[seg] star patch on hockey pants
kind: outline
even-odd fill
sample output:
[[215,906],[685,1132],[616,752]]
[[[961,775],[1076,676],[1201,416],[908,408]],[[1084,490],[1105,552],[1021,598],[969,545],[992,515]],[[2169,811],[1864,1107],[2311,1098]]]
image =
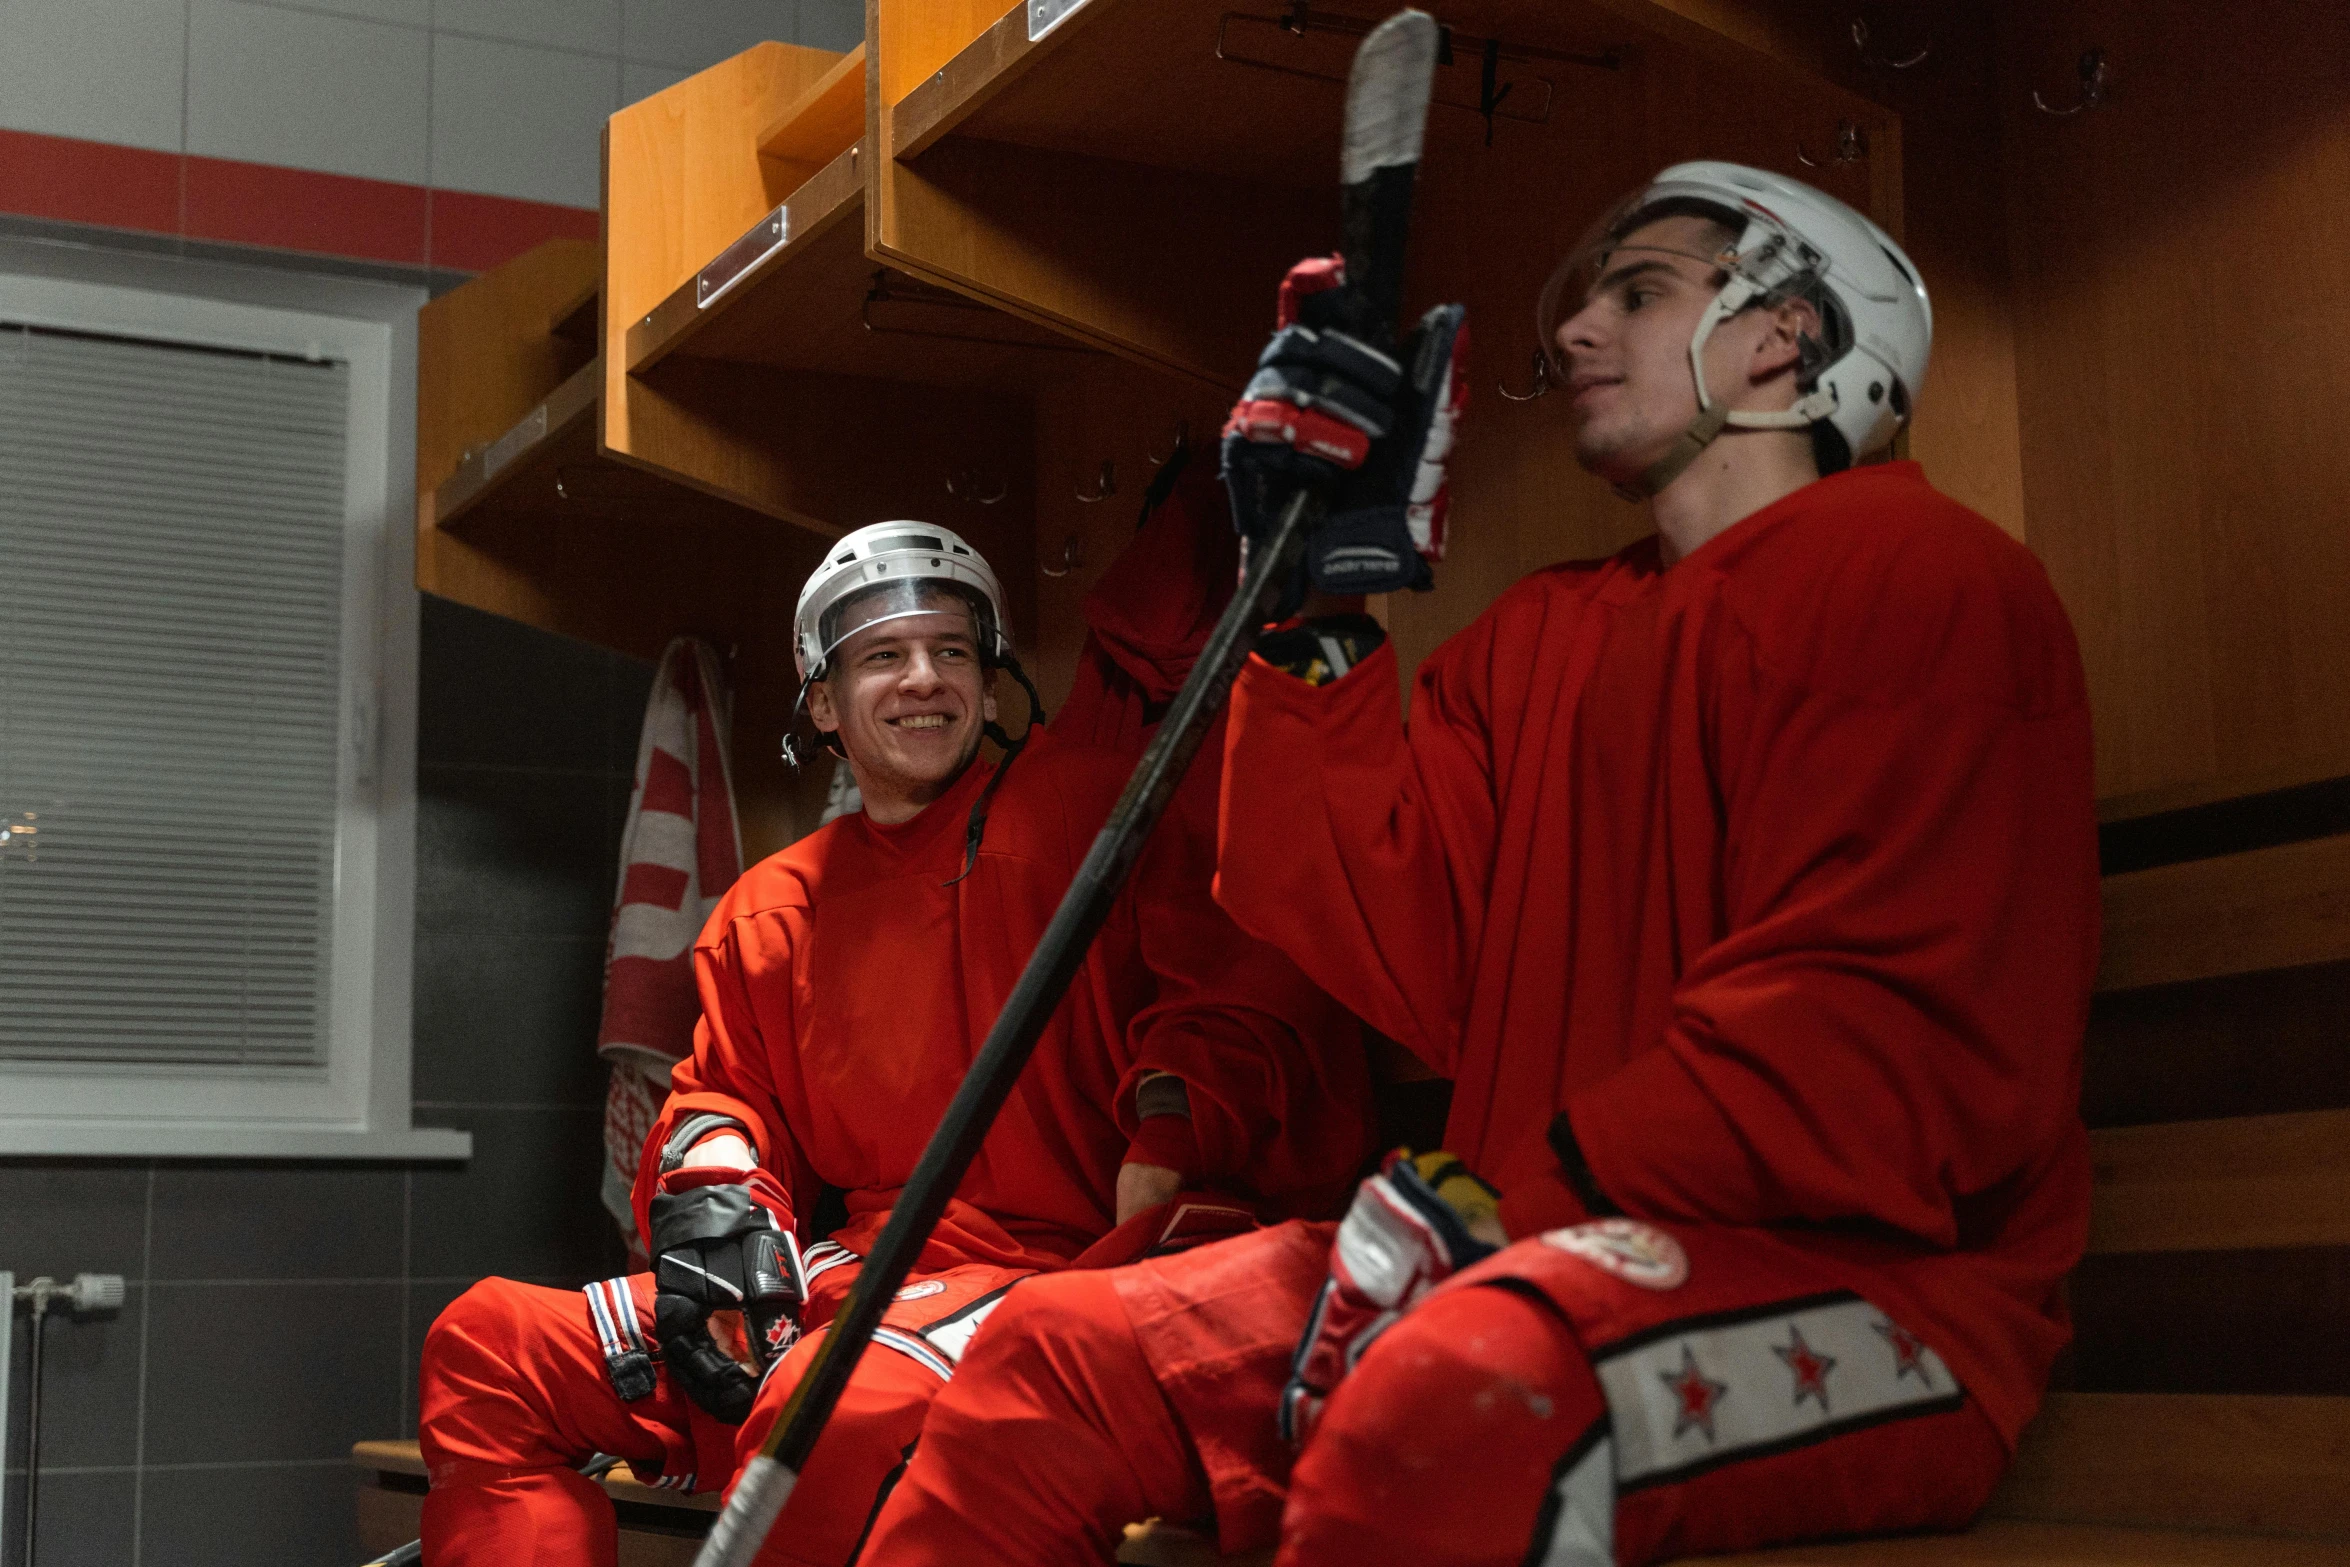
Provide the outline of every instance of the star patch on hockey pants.
[[2005,1444],[1937,1351],[1874,1300],[1898,1290],[1868,1266],[1824,1263],[1758,1230],[1651,1224],[1652,1234],[1524,1240],[1447,1281],[1378,1340],[1337,1390],[1295,1465],[1274,1421],[1296,1334],[1324,1280],[1332,1225],[1288,1224],[1101,1276],[1058,1275],[1029,1289],[935,1404],[921,1446],[877,1520],[868,1558],[897,1567],[957,1567],[990,1559],[1053,1567],[1098,1563],[1123,1525],[1154,1515],[1204,1528],[1226,1555],[1281,1542],[1280,1567],[1459,1567],[1502,1560],[1552,1567],[1614,1567],[1847,1534],[1962,1526],[1986,1501],[2006,1462]]

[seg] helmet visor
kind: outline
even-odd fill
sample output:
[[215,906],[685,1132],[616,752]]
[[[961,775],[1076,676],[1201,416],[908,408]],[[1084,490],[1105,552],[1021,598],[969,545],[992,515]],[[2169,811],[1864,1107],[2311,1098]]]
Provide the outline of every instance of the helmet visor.
[[848,595],[825,609],[817,625],[822,649],[821,664],[829,666],[838,650],[850,639],[878,625],[924,616],[941,617],[943,623],[934,634],[957,631],[971,638],[973,653],[989,663],[997,640],[993,615],[982,594],[940,579],[906,578],[879,584]]
[[[1637,281],[1649,272],[1642,262],[1658,262],[1690,279],[1718,286],[1739,260],[1737,247],[1747,225],[1744,216],[1720,204],[1657,200],[1652,189],[1645,187],[1617,203],[1592,224],[1551,275],[1538,299],[1536,314],[1538,341],[1555,378],[1563,382],[1571,374],[1559,337],[1561,327],[1592,304],[1624,314],[1634,307]],[[1673,217],[1697,220],[1652,235],[1642,232]]]

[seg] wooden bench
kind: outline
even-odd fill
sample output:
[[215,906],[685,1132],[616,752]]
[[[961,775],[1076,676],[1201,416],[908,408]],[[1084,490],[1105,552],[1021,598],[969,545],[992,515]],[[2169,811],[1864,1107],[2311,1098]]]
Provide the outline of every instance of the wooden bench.
[[[2089,1254],[2070,1282],[2077,1332],[2043,1414],[2025,1434],[2013,1471],[1977,1526],[1963,1534],[1806,1546],[1718,1560],[1785,1567],[2305,1567],[2350,1564],[2350,833],[2128,871],[2105,878],[2105,950],[2089,1034],[2084,1094],[2096,1179]],[[606,1482],[622,1512],[622,1567],[689,1563],[713,1502],[648,1489],[625,1479]],[[354,1458],[378,1477],[361,1495],[362,1526],[371,1544],[413,1537],[423,1478],[413,1443],[363,1443]],[[1141,1567],[1211,1567],[1222,1559],[1199,1537],[1155,1524],[1132,1531],[1118,1560]],[[2159,841],[2160,821],[2127,826]]]

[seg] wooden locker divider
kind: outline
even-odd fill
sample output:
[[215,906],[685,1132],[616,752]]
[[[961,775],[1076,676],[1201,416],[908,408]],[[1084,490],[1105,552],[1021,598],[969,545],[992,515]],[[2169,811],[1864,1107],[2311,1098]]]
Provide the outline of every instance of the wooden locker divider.
[[714,548],[754,515],[599,455],[594,429],[603,373],[595,338],[601,268],[597,245],[557,239],[425,305],[419,319],[418,528],[417,583],[425,592],[650,658],[681,628],[705,621],[705,587],[692,572],[653,563],[639,520],[690,532]]

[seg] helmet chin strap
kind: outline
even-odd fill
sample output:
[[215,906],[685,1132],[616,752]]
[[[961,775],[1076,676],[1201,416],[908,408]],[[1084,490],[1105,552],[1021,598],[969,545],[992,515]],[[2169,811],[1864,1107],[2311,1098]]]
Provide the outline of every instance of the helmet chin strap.
[[1702,315],[1691,338],[1688,354],[1699,412],[1664,455],[1642,472],[1637,479],[1615,486],[1617,495],[1629,501],[1651,499],[1679,477],[1725,428],[1758,429],[1803,429],[1834,413],[1838,402],[1832,389],[1822,385],[1784,411],[1734,411],[1711,398],[1702,361],[1703,348],[1718,325],[1747,308],[1766,293],[1764,286],[1735,271]]

